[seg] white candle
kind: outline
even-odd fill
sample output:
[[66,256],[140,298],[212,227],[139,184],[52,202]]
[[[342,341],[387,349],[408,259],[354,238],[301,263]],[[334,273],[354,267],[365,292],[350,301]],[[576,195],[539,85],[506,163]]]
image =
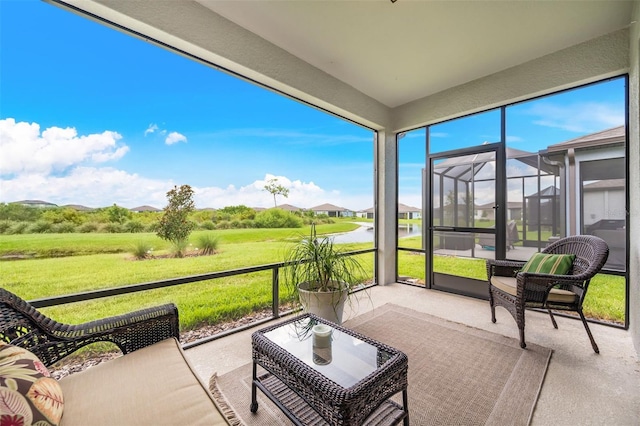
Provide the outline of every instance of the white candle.
[[331,343],[331,336],[332,328],[327,325],[323,324],[319,324],[312,327],[313,337],[313,346],[319,348],[325,348],[330,347]]

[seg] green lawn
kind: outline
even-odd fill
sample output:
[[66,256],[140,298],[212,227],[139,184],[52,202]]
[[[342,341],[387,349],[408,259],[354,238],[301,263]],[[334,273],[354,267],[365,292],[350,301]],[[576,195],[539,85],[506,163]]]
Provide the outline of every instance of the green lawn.
[[[583,307],[584,312],[587,317],[611,322],[624,323],[625,301],[625,277],[603,274],[598,274],[591,281]],[[487,281],[485,261],[481,259],[476,259],[447,256],[434,256],[434,271]],[[402,250],[399,254],[399,275],[418,278],[424,283],[425,269],[424,256]]]
[[[241,229],[194,232],[190,240],[195,243],[200,232],[210,232],[220,239],[218,253],[211,256],[134,260],[127,250],[141,239],[148,239],[155,248],[154,253],[159,254],[167,251],[168,245],[152,234],[65,234],[55,235],[41,234],[0,236],[1,253],[17,252],[22,242],[41,257],[57,246],[68,248],[66,253],[74,253],[63,257],[37,258],[0,262],[0,285],[27,300],[154,281],[170,278],[180,277],[281,262],[288,246],[297,238],[308,233],[307,227],[299,229]],[[238,318],[254,310],[271,307],[272,289],[272,270],[176,286],[168,288],[43,309],[45,313],[62,322],[75,323],[123,313],[161,303],[172,302],[179,306],[180,324],[183,329],[190,329],[206,323],[213,324],[228,319]],[[342,222],[317,227],[319,233],[345,232],[354,229],[358,225]],[[359,256],[368,273],[373,274],[373,253]],[[371,244],[344,244],[345,250],[371,248]],[[287,302],[290,293],[287,288],[280,288],[281,302]],[[101,242],[110,248],[106,254]]]
[[[33,258],[0,262],[0,286],[14,292],[27,300],[141,283],[239,268],[281,262],[288,245],[301,235],[307,235],[309,227],[298,229],[237,229],[193,232],[191,243],[197,245],[198,235],[207,232],[220,239],[218,253],[211,256],[134,260],[130,252],[137,241],[149,242],[158,256],[169,251],[169,245],[152,234],[56,234],[0,235],[0,256],[11,254],[32,254]],[[177,303],[179,309],[181,328],[190,329],[206,323],[213,324],[224,320],[238,318],[254,310],[271,307],[271,270],[133,294],[65,305],[44,309],[45,313],[62,322],[77,323],[167,302]],[[585,312],[590,316],[611,321],[624,321],[624,278],[600,275],[593,280],[585,306]],[[486,280],[484,261],[478,260],[443,257],[437,258],[436,270]],[[424,279],[424,256],[400,251],[399,260],[399,274]],[[336,223],[316,227],[319,233],[347,232],[358,226],[342,220]],[[373,276],[373,253],[359,256],[368,272]],[[371,248],[371,243],[343,245],[348,250]],[[290,293],[287,288],[280,288],[281,302],[287,302]]]

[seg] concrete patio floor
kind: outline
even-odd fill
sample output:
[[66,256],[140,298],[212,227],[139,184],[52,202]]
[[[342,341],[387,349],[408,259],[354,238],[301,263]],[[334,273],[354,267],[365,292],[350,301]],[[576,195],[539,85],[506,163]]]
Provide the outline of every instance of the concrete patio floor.
[[[526,340],[554,350],[531,424],[535,425],[640,425],[640,364],[633,347],[630,334],[625,330],[594,324],[589,325],[601,350],[599,355],[594,353],[582,324],[579,320],[557,317],[558,329],[554,330],[547,313],[527,311]],[[496,308],[497,324],[491,324],[489,302],[447,293],[399,284],[377,286],[371,289],[368,296],[360,293],[358,299],[357,314],[363,313],[387,303],[392,303],[509,337],[517,338],[518,334],[515,322],[508,312],[502,308]],[[255,329],[248,330],[187,350],[187,355],[206,384],[214,372],[221,375],[251,361],[251,349],[250,336]],[[354,313],[345,313],[345,319],[353,317]]]

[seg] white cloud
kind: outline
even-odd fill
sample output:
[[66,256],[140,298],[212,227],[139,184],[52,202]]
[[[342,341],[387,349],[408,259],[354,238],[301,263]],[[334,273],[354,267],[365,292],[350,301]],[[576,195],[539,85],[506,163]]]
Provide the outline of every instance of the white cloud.
[[181,142],[187,142],[187,137],[177,132],[170,132],[165,140],[166,145],[170,145]]
[[589,133],[605,129],[619,126],[624,124],[624,107],[621,105],[593,102],[582,102],[562,105],[549,102],[540,102],[534,104],[526,113],[539,118],[533,123],[543,126],[555,128],[578,133]]
[[[171,180],[153,179],[112,167],[98,167],[105,162],[121,158],[129,151],[128,146],[117,143],[122,138],[118,133],[109,131],[79,137],[75,129],[52,127],[40,132],[40,126],[36,123],[17,122],[13,119],[0,120],[0,202],[10,202],[25,199],[40,199],[57,204],[80,204],[92,207],[105,207],[115,203],[129,208],[146,204],[161,208],[166,204],[166,192],[176,185],[190,182],[175,183]],[[306,182],[267,173],[264,178],[239,187],[232,185],[225,187],[212,186],[204,187],[193,186],[197,208],[211,207],[216,208],[240,204],[252,207],[273,207],[273,196],[263,188],[269,180],[274,179],[290,190],[288,198],[277,196],[277,204],[290,204],[306,209],[326,202],[351,209],[363,209],[373,206],[373,194],[355,196],[320,187],[312,181]],[[175,132],[169,135],[175,141],[187,141],[184,136]]]
[[25,199],[42,199],[59,205],[70,204],[80,204],[92,207],[103,207],[115,204],[132,208],[146,203],[160,208],[166,204],[166,192],[173,187],[173,183],[169,181],[161,181],[150,179],[134,174],[108,167],[101,168],[89,167],[76,167],[68,174],[64,176],[47,176],[40,174],[24,174],[9,180],[0,180],[0,185],[3,201],[7,202]]
[[151,134],[158,130],[159,129],[157,125],[152,123],[148,127],[145,131],[144,134],[145,138],[148,134]]
[[11,118],[0,120],[0,150],[2,154],[0,158],[0,174],[5,175],[36,174],[47,175],[51,173],[64,171],[75,165],[83,163],[102,163],[122,158],[128,151],[130,147],[117,143],[122,137],[117,132],[107,131],[100,134],[92,134],[84,136],[79,136],[75,128],[67,128],[51,127],[40,133],[40,127],[37,123],[17,122]]

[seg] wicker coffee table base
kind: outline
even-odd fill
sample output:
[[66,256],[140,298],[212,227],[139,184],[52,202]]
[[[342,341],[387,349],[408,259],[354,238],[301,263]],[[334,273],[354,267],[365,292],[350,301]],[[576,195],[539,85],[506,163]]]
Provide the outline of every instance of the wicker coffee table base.
[[[299,396],[276,377],[270,373],[266,373],[256,379],[254,383],[294,424],[308,426],[325,426],[329,424],[312,408]],[[401,420],[405,419],[406,413],[403,407],[399,404],[391,400],[387,400],[367,418],[366,425],[370,425],[389,426],[399,424]],[[252,403],[251,412],[256,413],[259,405],[257,403]],[[407,397],[405,390],[402,395],[405,402]]]

